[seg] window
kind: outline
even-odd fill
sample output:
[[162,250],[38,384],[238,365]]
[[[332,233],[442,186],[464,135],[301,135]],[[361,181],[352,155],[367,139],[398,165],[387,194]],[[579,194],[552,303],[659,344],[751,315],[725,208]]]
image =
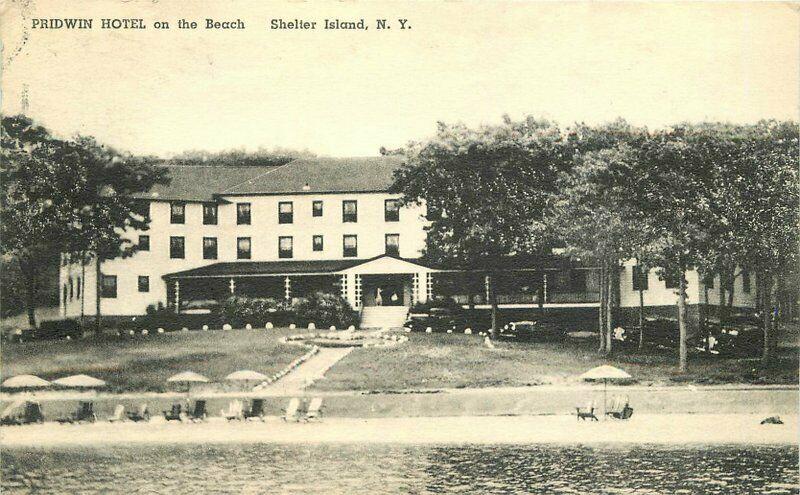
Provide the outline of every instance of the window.
[[679,288],[679,278],[674,275],[665,273],[661,275],[661,279],[665,282],[665,287],[668,289],[672,289]]
[[208,259],[212,260],[217,259],[218,254],[217,241],[217,237],[204,237],[203,240],[202,251],[203,249],[203,259]]
[[209,204],[203,204],[203,225],[217,225],[218,221],[218,205],[213,203]]
[[170,236],[170,258],[175,259],[181,259],[185,258],[185,241],[184,237],[178,236]]
[[67,300],[68,288],[66,282],[63,286],[62,295],[62,299],[64,304],[68,303],[67,302]]
[[237,225],[251,225],[251,203],[237,203]]
[[321,235],[314,235],[312,239],[313,249],[313,251],[323,251],[324,247],[323,236]]
[[633,290],[637,291],[641,290],[643,291],[648,290],[648,274],[644,271],[640,265],[636,265],[632,267],[632,282]]
[[399,201],[395,199],[386,199],[385,204],[384,217],[386,222],[399,222]]
[[74,296],[74,281],[72,277],[70,277],[69,280],[69,300],[73,300]]
[[279,224],[289,224],[293,223],[293,202],[279,202],[278,206],[279,212]]
[[343,222],[357,222],[357,201],[353,200],[346,200],[342,202],[343,208]]
[[289,236],[280,236],[279,239],[279,258],[293,258],[293,237]]
[[385,254],[395,256],[399,256],[399,234],[385,234]]
[[741,274],[742,276],[742,280],[743,292],[747,294],[751,293],[751,280],[749,272],[746,270],[742,270]]
[[141,251],[149,251],[150,249],[150,236],[148,235],[140,235],[139,237],[138,246],[138,250]]
[[343,235],[343,257],[357,257],[357,235]]
[[79,298],[83,297],[82,296],[82,281],[81,277],[77,277],[76,297]]
[[143,293],[149,292],[149,276],[138,276],[138,291],[141,292],[145,292]]
[[312,216],[315,217],[322,217],[323,215],[323,201],[319,200],[317,200],[312,202]]
[[117,277],[113,275],[101,275],[101,298],[117,298]]
[[715,278],[715,274],[710,274],[703,278],[703,283],[707,289],[714,289]]
[[185,224],[185,203],[181,202],[172,202],[170,205],[170,222],[173,224]]
[[239,237],[237,240],[237,259],[251,259],[251,237]]

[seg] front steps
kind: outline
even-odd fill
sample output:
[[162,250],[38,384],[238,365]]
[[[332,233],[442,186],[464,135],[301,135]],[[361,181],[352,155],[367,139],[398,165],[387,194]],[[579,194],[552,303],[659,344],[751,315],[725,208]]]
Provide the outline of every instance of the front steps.
[[362,309],[361,316],[361,323],[360,328],[364,329],[369,328],[399,328],[403,326],[407,319],[409,308],[405,306],[367,306]]

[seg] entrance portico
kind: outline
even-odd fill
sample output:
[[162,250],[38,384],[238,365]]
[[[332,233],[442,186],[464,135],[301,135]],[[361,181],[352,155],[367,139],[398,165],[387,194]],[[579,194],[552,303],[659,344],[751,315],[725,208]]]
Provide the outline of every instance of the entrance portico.
[[373,306],[405,306],[409,307],[418,302],[425,302],[432,297],[432,275],[436,270],[424,266],[408,260],[398,258],[388,255],[384,255],[354,266],[342,271],[342,294],[355,309]]

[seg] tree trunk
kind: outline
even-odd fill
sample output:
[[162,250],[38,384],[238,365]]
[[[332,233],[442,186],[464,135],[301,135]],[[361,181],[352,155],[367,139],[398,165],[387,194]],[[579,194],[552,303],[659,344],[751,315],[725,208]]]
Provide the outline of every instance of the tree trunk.
[[720,324],[720,329],[723,324],[727,316],[726,312],[725,299],[725,288],[727,284],[726,273],[724,269],[720,271],[719,278],[719,286],[718,315],[719,320]]
[[702,326],[701,330],[701,334],[706,336],[706,342],[705,346],[706,352],[710,352],[709,342],[710,344],[711,328],[708,322],[709,292],[708,287],[705,281],[703,281],[704,297],[704,304],[702,308],[702,313],[700,321]]
[[95,286],[96,290],[95,305],[96,314],[95,321],[95,336],[98,337],[101,335],[101,294],[102,290],[101,275],[101,265],[99,257],[96,257],[95,262]]
[[498,306],[496,292],[496,285],[495,274],[493,273],[489,275],[489,294],[491,309],[491,327],[490,332],[491,338],[495,337],[497,330],[497,320]]
[[80,293],[81,301],[80,300],[81,308],[81,312],[80,317],[81,327],[83,327],[85,320],[85,293],[86,291],[85,262],[86,253],[81,253],[81,295]]
[[605,350],[605,338],[604,333],[605,323],[605,296],[606,298],[605,281],[606,271],[605,266],[605,262],[601,265],[599,285],[600,292],[599,296],[598,317],[599,345],[598,352],[602,354]]
[[730,271],[728,293],[728,297],[727,308],[733,308],[735,289],[735,277],[736,279],[735,269]]
[[613,316],[614,300],[614,290],[613,286],[615,278],[614,276],[616,268],[614,264],[609,263],[608,275],[607,276],[607,286],[606,293],[607,291],[606,303],[607,307],[606,312],[606,344],[605,353],[608,354],[612,352],[612,341],[614,320]]
[[762,285],[762,291],[763,308],[762,315],[763,323],[764,344],[762,356],[762,365],[766,367],[773,361],[775,353],[775,337],[772,325],[772,278],[761,272],[757,274],[757,284]]
[[[640,350],[642,350],[644,346],[644,341],[643,337],[644,331],[644,303],[643,290],[642,285],[640,279],[638,292],[639,300],[639,307],[638,322],[640,330],[638,348]],[[640,276],[642,276],[641,269],[640,270]],[[646,273],[644,276],[647,277]]]
[[[23,276],[25,287],[25,302],[29,327],[36,328],[36,319],[35,315],[36,299],[36,274],[34,264],[28,260],[24,260],[20,259],[19,262]],[[59,286],[59,296],[61,292],[61,288]]]
[[678,306],[679,338],[679,372],[684,374],[687,370],[687,344],[686,307],[686,286],[685,273],[683,269],[681,269],[679,283]]

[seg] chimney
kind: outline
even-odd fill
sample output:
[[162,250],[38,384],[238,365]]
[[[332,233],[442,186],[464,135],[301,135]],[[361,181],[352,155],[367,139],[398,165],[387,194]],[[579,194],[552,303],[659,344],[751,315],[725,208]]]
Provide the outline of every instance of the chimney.
[[310,191],[310,186],[308,182],[306,182],[304,186],[302,188],[303,191]]

